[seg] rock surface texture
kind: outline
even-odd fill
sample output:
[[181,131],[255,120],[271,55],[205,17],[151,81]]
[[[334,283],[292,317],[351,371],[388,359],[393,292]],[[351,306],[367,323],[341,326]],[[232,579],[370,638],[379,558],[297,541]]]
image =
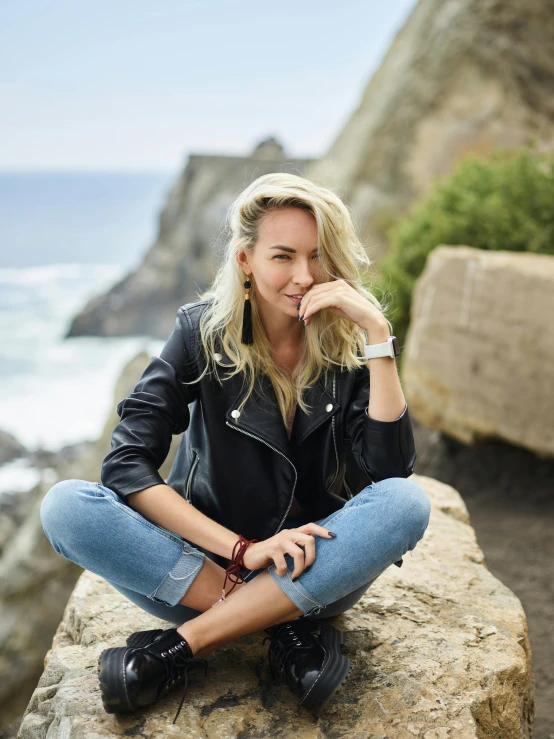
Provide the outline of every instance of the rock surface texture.
[[45,670],[25,712],[18,736],[22,739],[127,736],[153,737],[182,736],[211,739],[235,737],[391,737],[398,739],[453,739],[500,736],[504,739],[531,738],[534,709],[534,681],[525,615],[519,599],[488,571],[463,501],[454,488],[417,474],[413,479],[423,486],[432,501],[431,521],[424,536],[402,568],[388,567],[356,606],[332,621],[347,633],[346,651],[354,668],[319,719],[299,708],[286,687],[270,679],[261,633],[249,635],[211,654],[207,679],[201,671],[191,671],[187,696],[176,725],[171,724],[180,698],[179,689],[150,708],[123,716],[104,713],[96,673],[99,654],[105,648],[124,645],[130,631],[169,626],[136,607],[95,574],[85,571],[72,594],[45,661]]
[[235,196],[259,176],[270,172],[281,171],[302,174],[309,159],[286,158],[280,143],[271,138],[261,142],[249,156],[237,156],[191,155],[183,172],[172,187],[160,216],[157,239],[138,268],[112,287],[107,293],[91,299],[73,320],[67,336],[87,335],[118,336],[145,334],[165,340],[173,329],[176,311],[184,303],[196,300],[199,294],[211,284],[222,253],[223,244],[222,231],[227,210]]
[[402,370],[403,385],[413,418],[428,427],[438,429],[470,446],[483,439],[500,439],[526,448],[539,456],[554,457],[554,392],[551,369],[554,363],[554,257],[548,255],[480,250],[462,246],[440,246],[429,254],[424,271],[415,284]]
[[307,168],[306,175],[327,185],[339,187],[355,213],[363,237],[373,246],[385,245],[379,228],[397,217],[413,199],[422,197],[435,177],[449,173],[460,158],[470,152],[483,156],[498,148],[512,150],[532,142],[541,150],[552,151],[554,147],[554,54],[554,0],[420,0],[397,35],[378,69],[368,83],[359,105],[325,155]]

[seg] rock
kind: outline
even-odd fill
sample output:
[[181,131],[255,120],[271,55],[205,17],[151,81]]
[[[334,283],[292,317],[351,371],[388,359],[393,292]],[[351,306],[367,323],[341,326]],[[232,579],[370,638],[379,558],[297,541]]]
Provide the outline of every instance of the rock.
[[554,362],[554,257],[540,254],[481,250],[463,246],[439,246],[429,254],[425,268],[415,284],[412,300],[411,321],[407,336],[402,371],[403,387],[409,404],[411,417],[428,427],[440,430],[466,444],[473,445],[486,439],[500,439],[526,448],[539,456],[554,457],[554,390],[552,385],[551,368]]
[[286,157],[282,146],[271,136],[257,145],[250,156],[191,155],[183,172],[171,189],[159,219],[159,230],[157,239],[138,268],[114,286],[104,295],[100,295],[90,300],[72,322],[66,337],[83,335],[122,336],[146,334],[161,339],[166,339],[173,327],[177,310],[184,303],[198,299],[198,294],[211,285],[218,263],[218,250],[223,247],[221,229],[227,210],[236,194],[257,177],[273,171],[289,171],[300,174],[310,160]]
[[0,465],[1,465],[23,456],[27,451],[23,444],[18,441],[15,436],[8,432],[0,430]]
[[470,152],[485,156],[498,148],[513,150],[534,141],[540,151],[554,150],[554,56],[549,52],[554,46],[554,0],[420,0],[395,38],[379,67],[368,82],[358,106],[324,156],[307,167],[306,176],[332,187],[338,187],[351,206],[362,235],[378,257],[387,246],[382,232],[391,221],[397,219],[413,200],[421,198],[435,177],[449,173],[461,157]]
[[0,620],[0,725],[4,725],[24,710],[30,692],[36,684],[45,653],[49,646],[55,621],[60,615],[77,578],[82,571],[78,566],[55,552],[43,532],[39,514],[40,501],[37,489],[28,493],[34,502],[24,521],[8,541],[0,559],[0,589],[1,597]]
[[34,502],[32,495],[30,493],[10,492],[0,492],[0,556],[8,542],[22,524],[29,512]]
[[332,621],[348,635],[344,650],[354,668],[319,719],[297,706],[296,700],[284,685],[271,682],[261,633],[249,635],[210,654],[207,679],[201,671],[191,671],[187,697],[175,726],[172,722],[182,693],[179,689],[147,709],[120,716],[105,713],[101,702],[96,665],[102,649],[122,645],[133,630],[173,626],[140,610],[98,576],[85,570],[72,594],[45,661],[45,668],[23,717],[18,739],[132,735],[136,736],[255,737],[380,737],[436,739],[493,736],[522,739],[531,737],[534,711],[534,680],[525,614],[518,598],[488,571],[462,499],[454,489],[430,478],[414,476],[433,502],[428,530],[402,568],[388,567],[357,605]]

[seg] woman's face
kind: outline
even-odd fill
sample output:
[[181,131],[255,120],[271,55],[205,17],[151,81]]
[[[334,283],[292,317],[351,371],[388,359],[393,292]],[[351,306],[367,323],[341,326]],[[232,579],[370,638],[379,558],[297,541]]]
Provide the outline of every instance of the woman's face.
[[314,217],[309,213],[299,208],[288,207],[270,211],[262,217],[259,226],[259,236],[252,255],[242,257],[241,265],[244,269],[246,261],[250,268],[244,270],[253,274],[253,286],[262,316],[270,321],[275,318],[288,316],[296,321],[298,300],[288,296],[303,296],[315,283],[323,281],[323,272],[319,263],[317,229]]

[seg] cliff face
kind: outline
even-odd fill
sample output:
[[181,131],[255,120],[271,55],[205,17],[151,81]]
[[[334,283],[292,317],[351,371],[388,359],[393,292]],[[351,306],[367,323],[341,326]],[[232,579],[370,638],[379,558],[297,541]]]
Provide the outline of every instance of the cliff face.
[[394,41],[379,68],[368,83],[359,105],[324,157],[307,168],[307,176],[330,186],[339,186],[356,213],[362,236],[379,251],[385,245],[378,228],[399,215],[413,199],[421,197],[435,176],[450,172],[458,160],[469,152],[486,155],[496,148],[514,149],[533,141],[543,150],[554,150],[554,0],[420,0]]
[[159,231],[156,241],[139,267],[114,286],[105,294],[93,298],[73,320],[67,336],[87,335],[118,336],[145,334],[162,339],[167,338],[173,327],[176,312],[183,303],[196,300],[200,292],[207,288],[213,279],[223,243],[222,234],[226,212],[234,197],[257,177],[273,171],[287,171],[302,175],[309,160],[286,158],[282,148],[273,138],[260,143],[248,157],[191,155],[183,172],[171,189],[159,220]]

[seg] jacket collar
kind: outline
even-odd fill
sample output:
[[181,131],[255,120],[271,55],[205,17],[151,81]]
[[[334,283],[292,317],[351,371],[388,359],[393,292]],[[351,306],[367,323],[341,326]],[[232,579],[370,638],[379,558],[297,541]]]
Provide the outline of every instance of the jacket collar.
[[[291,455],[291,444],[297,445],[302,442],[321,425],[330,420],[340,407],[332,392],[333,375],[325,385],[323,376],[312,386],[305,391],[304,400],[312,412],[308,415],[298,406],[293,424],[290,443],[271,380],[263,372],[255,381],[254,389],[238,416],[236,415],[248,388],[243,387],[238,395],[228,403],[225,418],[229,424],[262,440],[278,450],[289,459]],[[230,360],[220,348],[221,359],[217,362],[223,366],[233,366]]]

